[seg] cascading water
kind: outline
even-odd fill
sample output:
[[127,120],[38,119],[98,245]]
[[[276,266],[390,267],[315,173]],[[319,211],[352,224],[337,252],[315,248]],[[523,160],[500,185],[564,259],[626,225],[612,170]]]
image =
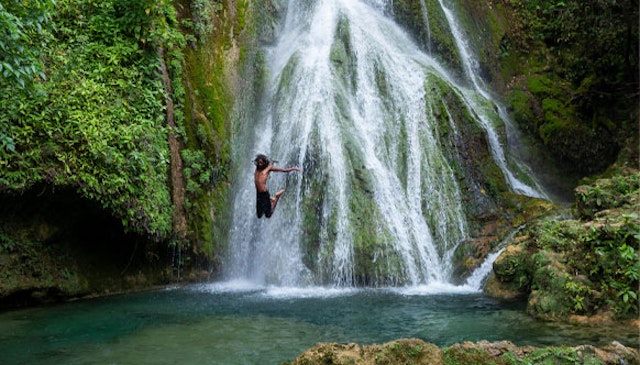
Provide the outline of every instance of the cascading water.
[[[461,55],[461,59],[467,76],[473,86],[473,91],[481,96],[482,100],[491,100],[499,111],[499,116],[502,121],[508,122],[508,116],[504,108],[496,103],[491,97],[483,81],[479,76],[479,65],[466,39],[462,34],[461,27],[458,23],[452,11],[443,0],[438,0],[447,20],[457,47]],[[491,125],[491,121],[484,115],[479,115],[478,119],[487,132],[489,142],[496,161],[505,175],[509,183],[514,190],[527,196],[540,198],[549,199],[540,186],[533,179],[531,183],[533,187],[519,180],[507,166],[507,160],[503,149],[499,141],[498,135]],[[526,170],[526,167],[514,160],[514,168]],[[468,98],[472,103],[475,98],[471,96]]]
[[[494,155],[502,169],[510,174],[492,124],[500,118],[495,103],[471,77],[473,88],[461,86],[429,54],[425,54],[401,28],[384,14],[388,4],[383,1],[330,0],[300,1],[289,1],[281,33],[275,45],[266,50],[268,72],[263,107],[252,120],[254,133],[248,145],[236,146],[242,168],[237,179],[233,211],[233,223],[225,268],[228,279],[246,279],[259,284],[287,286],[322,285],[340,286],[367,285],[420,285],[450,281],[453,251],[469,235],[458,174],[442,141],[442,134],[458,134],[452,102],[442,102],[442,95],[448,95],[476,123],[486,129]],[[265,153],[279,160],[281,166],[300,166],[300,174],[272,174],[268,185],[274,191],[287,188],[271,220],[258,220],[255,215],[255,193],[251,160],[256,153]],[[511,176],[509,182],[514,190],[532,189]],[[467,67],[467,73],[474,73],[473,67]],[[454,32],[457,43],[461,36]]]

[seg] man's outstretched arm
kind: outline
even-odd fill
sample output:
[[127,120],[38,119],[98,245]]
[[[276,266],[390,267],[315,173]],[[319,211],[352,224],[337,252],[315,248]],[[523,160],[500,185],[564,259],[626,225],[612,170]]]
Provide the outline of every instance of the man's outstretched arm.
[[271,166],[270,171],[277,172],[288,172],[295,171],[299,171],[301,170],[297,167],[295,167],[285,168],[272,167]]

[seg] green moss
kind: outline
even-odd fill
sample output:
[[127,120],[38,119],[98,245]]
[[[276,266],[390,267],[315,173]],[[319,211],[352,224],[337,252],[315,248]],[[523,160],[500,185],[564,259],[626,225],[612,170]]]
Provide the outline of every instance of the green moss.
[[591,354],[579,354],[574,348],[566,347],[549,347],[551,348],[536,349],[530,354],[527,356],[527,360],[531,361],[532,363],[539,364],[601,364],[601,361]]
[[[350,165],[348,177],[351,181],[349,195],[349,221],[351,225],[351,234],[353,238],[353,242],[355,261],[355,276],[358,284],[373,285],[383,285],[399,277],[398,273],[402,265],[400,260],[390,247],[391,237],[385,226],[379,222],[384,222],[374,197],[374,186],[373,179],[369,171],[365,168],[363,156],[358,155],[356,149],[347,147]],[[388,260],[376,260],[380,257],[386,257]]]
[[548,120],[557,120],[561,121],[566,118],[561,118],[562,116],[561,114],[565,106],[563,102],[559,100],[551,98],[546,98],[542,100],[542,106],[545,116]]
[[[323,253],[319,252],[321,244],[330,240],[329,234],[333,234],[333,230],[329,228],[326,232],[321,232],[322,227],[329,225],[324,219],[328,216],[324,214],[325,205],[328,204],[326,195],[327,190],[322,188],[328,184],[328,176],[326,172],[327,167],[315,156],[308,156],[303,165],[306,176],[313,176],[313,179],[304,179],[302,188],[305,193],[305,198],[302,203],[303,220],[302,224],[301,245],[303,253],[303,261],[307,267],[311,268],[317,272],[323,268],[317,268],[319,256]],[[317,141],[317,132],[315,129],[310,139],[312,141]]]
[[443,361],[445,365],[456,365],[479,364],[496,364],[494,359],[485,349],[479,348],[466,348],[459,346],[451,346],[443,350]]
[[[184,122],[181,126],[185,145],[182,154],[186,187],[186,212],[189,229],[188,240],[193,247],[193,251],[210,259],[215,257],[215,247],[225,240],[229,216],[228,200],[227,196],[231,154],[230,141],[233,113],[233,105],[236,95],[230,80],[243,61],[246,54],[244,48],[238,49],[236,44],[243,44],[241,40],[253,14],[246,0],[230,3],[208,3],[192,2],[191,9],[196,24],[200,23],[199,29],[207,30],[215,23],[218,28],[231,29],[235,32],[212,32],[208,31],[196,32],[198,39],[193,41],[197,46],[185,50],[185,66],[184,81],[187,90],[184,111]],[[202,6],[208,11],[198,12],[198,6]],[[238,59],[229,56],[238,53]]]
[[376,355],[375,360],[376,365],[411,364],[432,364],[440,359],[440,350],[434,345],[425,343],[421,341],[413,339],[403,339],[382,345]]
[[441,349],[434,345],[417,339],[400,339],[380,345],[366,345],[361,347],[353,343],[347,344],[321,343],[308,350],[294,360],[285,364],[297,365],[310,364],[410,364],[419,365],[423,364],[458,365],[475,365],[479,364],[494,365],[529,365],[534,364],[553,365],[568,364],[600,365],[612,363],[637,363],[638,354],[629,348],[608,346],[599,348],[588,345],[583,345],[574,347],[562,346],[533,347],[529,346],[518,347],[507,341],[491,342],[484,341],[459,343]]
[[350,34],[349,23],[347,17],[341,17],[338,21],[335,38],[331,50],[330,58],[334,68],[341,80],[342,79],[346,89],[355,88],[356,82],[358,76],[353,67],[353,58]]
[[295,55],[290,58],[288,62],[285,66],[281,74],[280,81],[278,85],[278,89],[277,94],[280,95],[291,95],[289,88],[292,83],[291,81],[294,75],[297,65],[300,61],[299,56]]
[[[637,88],[637,77],[627,77],[627,81],[619,82],[618,77],[637,67],[638,58],[610,57],[614,54],[637,53],[622,44],[622,39],[637,39],[637,22],[630,24],[627,16],[612,16],[612,14],[637,14],[638,9],[603,3],[597,5],[598,11],[588,10],[576,2],[549,3],[508,1],[501,3],[501,10],[510,25],[505,33],[504,44],[508,48],[509,56],[501,61],[503,70],[512,70],[505,80],[510,80],[510,86],[529,92],[532,96],[528,106],[537,122],[522,123],[536,137],[544,141],[550,155],[557,160],[564,170],[578,177],[602,171],[615,160],[620,148],[620,141],[616,141],[615,134],[638,135],[637,123],[630,130],[627,123],[630,115],[637,116],[630,119],[637,120],[638,104],[628,102]],[[545,114],[542,110],[542,101],[548,98],[560,101],[566,109],[566,113]],[[525,110],[527,105],[511,103],[514,107],[516,120],[523,121],[530,117]],[[620,34],[623,28],[628,32],[624,35]],[[608,21],[602,21],[606,13]],[[570,23],[565,19],[576,19]],[[617,48],[621,52],[611,52]]]
[[403,266],[402,261],[398,256],[397,252],[393,251],[391,243],[392,238],[386,227],[380,224],[383,220],[372,196],[372,191],[365,190],[361,187],[357,187],[352,190],[349,203],[355,261],[355,270],[354,274],[359,284],[378,286],[392,284],[394,280],[403,279],[401,272]]
[[[350,188],[345,193],[348,203],[346,209],[348,225],[344,225],[347,232],[338,232],[340,225],[338,221],[340,214],[336,194],[326,187],[330,185],[327,162],[312,154],[306,155],[303,167],[306,175],[314,177],[303,181],[302,189],[306,198],[302,202],[303,217],[301,243],[304,263],[315,272],[317,276],[326,281],[330,280],[334,248],[340,233],[350,238],[354,253],[354,263],[353,278],[357,285],[383,285],[403,280],[402,262],[392,248],[391,236],[383,224],[384,220],[374,198],[375,185],[370,172],[365,168],[363,158],[356,149],[350,147],[354,141],[347,140],[349,135],[345,133],[347,158],[345,170]],[[309,140],[311,144],[307,151],[317,151],[320,142],[317,129],[312,129]]]
[[541,98],[546,97],[562,97],[564,94],[563,90],[558,85],[557,81],[555,82],[549,77],[545,75],[533,75],[527,79],[527,89],[532,93],[537,96]]
[[521,90],[515,90],[508,94],[506,99],[508,104],[510,113],[514,119],[521,127],[530,131],[536,131],[534,121],[535,123],[535,116],[531,106],[533,101],[531,96],[528,92]]

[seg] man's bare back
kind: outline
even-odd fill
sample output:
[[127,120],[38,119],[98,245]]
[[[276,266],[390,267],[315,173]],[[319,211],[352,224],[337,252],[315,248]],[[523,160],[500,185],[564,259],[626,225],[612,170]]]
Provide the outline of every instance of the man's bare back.
[[277,192],[274,197],[270,197],[267,186],[267,181],[271,172],[284,172],[299,171],[299,168],[295,167],[287,168],[279,168],[271,165],[269,159],[264,155],[258,154],[254,161],[256,168],[254,175],[254,179],[257,195],[256,205],[258,218],[261,218],[263,214],[268,218],[270,218],[276,208],[278,200],[285,190],[283,188]]

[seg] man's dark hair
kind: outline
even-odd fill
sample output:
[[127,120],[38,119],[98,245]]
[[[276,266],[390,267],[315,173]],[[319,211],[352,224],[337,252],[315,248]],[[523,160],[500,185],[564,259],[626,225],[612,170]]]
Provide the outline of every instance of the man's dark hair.
[[268,166],[269,166],[270,162],[269,158],[266,155],[262,154],[258,154],[253,161],[256,166],[258,170],[262,170]]

